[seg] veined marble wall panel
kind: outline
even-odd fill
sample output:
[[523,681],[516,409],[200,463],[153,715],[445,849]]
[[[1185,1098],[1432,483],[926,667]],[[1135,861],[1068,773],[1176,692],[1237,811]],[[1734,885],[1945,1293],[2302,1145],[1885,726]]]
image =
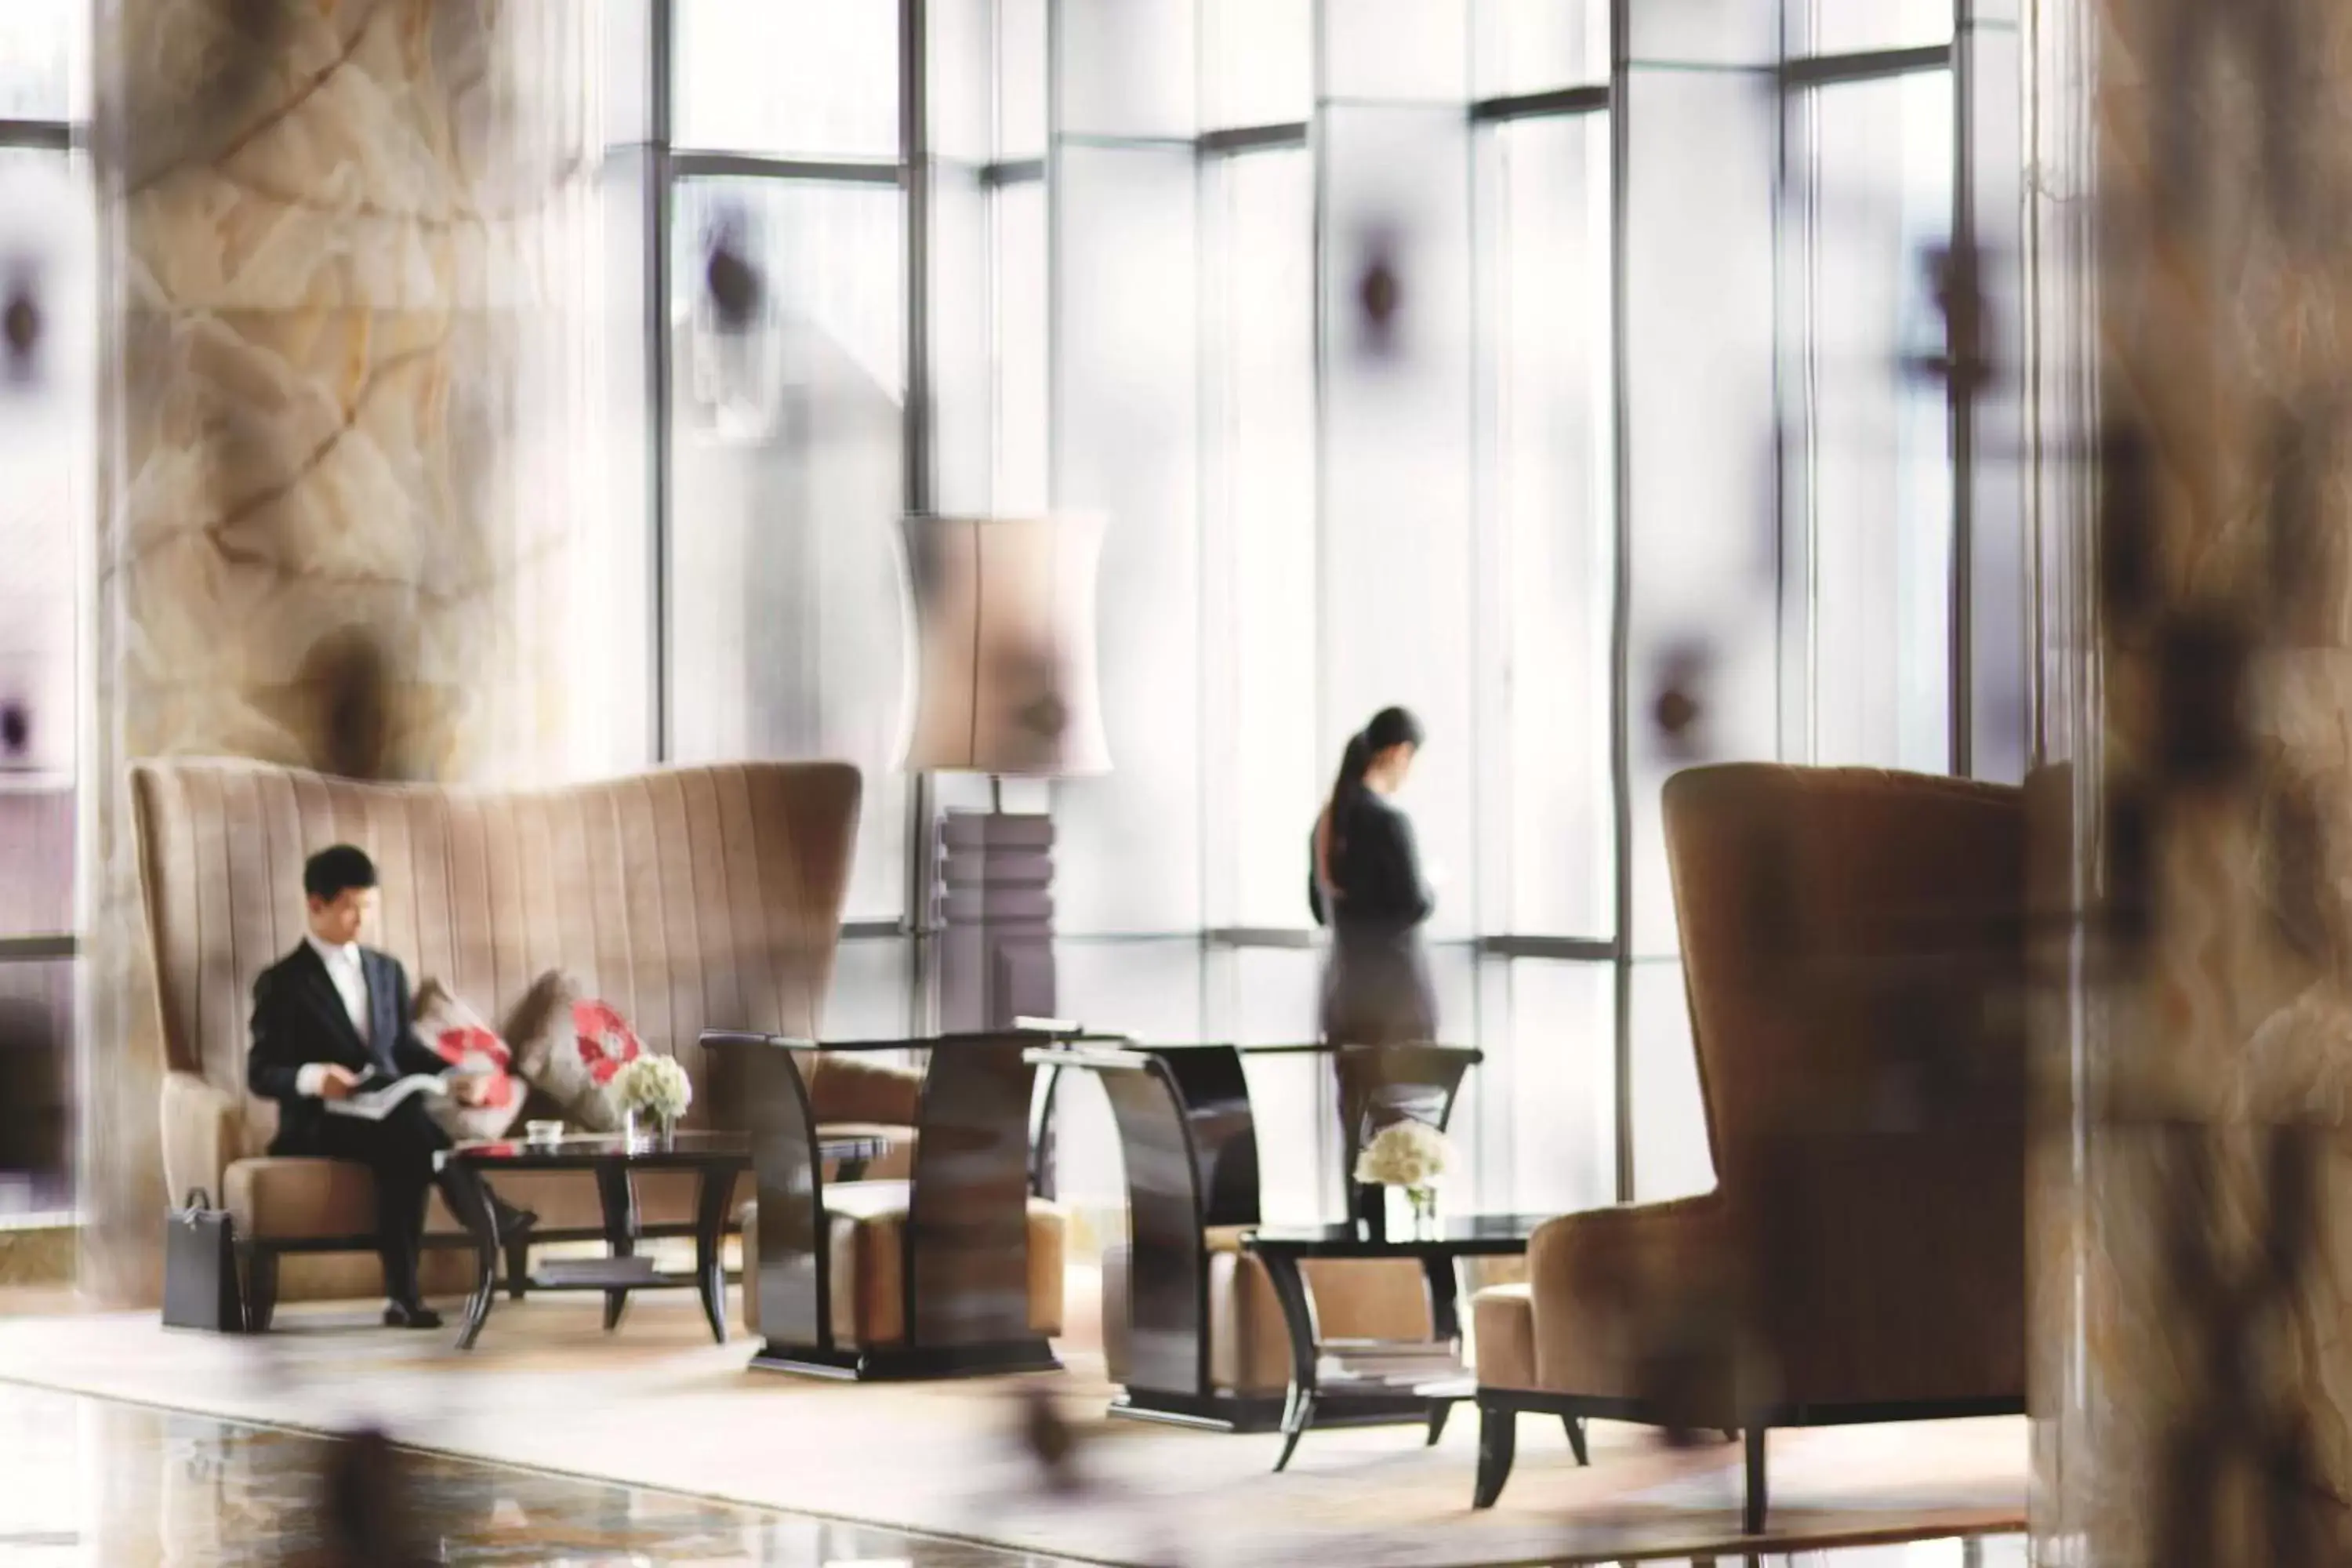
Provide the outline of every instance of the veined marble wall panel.
[[566,703],[571,652],[597,640],[595,550],[604,487],[593,434],[606,412],[598,382],[602,8],[570,0],[98,0],[96,121],[105,296],[92,739],[86,771],[90,952],[83,1083],[84,1285],[110,1300],[152,1300],[160,1288],[158,1094],[163,1067],[124,784],[129,762],[156,754],[241,754],[373,778],[520,781],[561,775],[578,766],[588,715]]
[[[2104,1564],[2342,1562],[2352,1548],[2352,12],[2328,0],[2223,6],[2202,0],[2088,0],[2079,37],[2058,39],[2045,126],[2084,121],[2091,135],[2073,148],[2096,174],[2095,293],[2052,268],[2053,300],[2078,305],[2096,343],[2097,435],[2069,453],[2063,419],[2039,431],[2053,465],[2097,455],[2095,549],[2045,534],[2044,735],[2085,773],[2073,834],[2092,911],[2068,985],[2073,1193],[2042,1191],[2042,1235],[2070,1249],[2066,1285],[2037,1297],[2038,1545],[2044,1562]],[[2037,260],[2064,262],[2063,179],[2028,198],[2052,221]]]

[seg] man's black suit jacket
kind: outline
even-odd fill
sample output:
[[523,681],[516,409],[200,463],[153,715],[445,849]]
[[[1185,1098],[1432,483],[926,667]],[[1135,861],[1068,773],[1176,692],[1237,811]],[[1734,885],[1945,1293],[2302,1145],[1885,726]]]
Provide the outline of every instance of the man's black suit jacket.
[[354,1030],[341,994],[317,951],[307,941],[259,975],[255,984],[251,1046],[247,1060],[248,1087],[254,1094],[279,1101],[282,1118],[273,1153],[299,1155],[317,1145],[317,1130],[327,1115],[320,1100],[299,1093],[299,1078],[301,1068],[320,1061],[341,1066],[363,1076],[397,1077],[418,1073],[441,1074],[449,1064],[411,1036],[410,997],[404,966],[386,953],[364,947],[359,950],[370,1003],[372,1046]]

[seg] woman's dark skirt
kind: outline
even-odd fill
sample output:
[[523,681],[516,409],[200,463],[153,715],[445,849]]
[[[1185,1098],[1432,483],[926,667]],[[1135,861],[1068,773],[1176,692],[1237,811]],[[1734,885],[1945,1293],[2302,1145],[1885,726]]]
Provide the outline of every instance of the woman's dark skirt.
[[1436,1002],[1425,956],[1417,929],[1401,932],[1350,931],[1343,928],[1335,932],[1324,976],[1319,1021],[1326,1042],[1342,1045],[1381,1045],[1431,1041],[1436,1037]]

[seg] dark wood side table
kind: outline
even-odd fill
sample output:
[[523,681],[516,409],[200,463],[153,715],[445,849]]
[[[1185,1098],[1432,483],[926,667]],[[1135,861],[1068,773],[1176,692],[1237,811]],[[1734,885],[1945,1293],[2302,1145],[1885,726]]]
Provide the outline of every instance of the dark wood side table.
[[[1345,1405],[1366,1398],[1393,1402],[1400,1394],[1424,1402],[1430,1443],[1436,1443],[1454,1403],[1475,1394],[1475,1384],[1461,1358],[1455,1264],[1463,1258],[1523,1255],[1533,1230],[1550,1215],[1497,1214],[1441,1217],[1407,1234],[1382,1236],[1360,1222],[1308,1226],[1262,1226],[1244,1236],[1241,1246],[1263,1262],[1283,1310],[1291,1352],[1292,1375],[1280,1426],[1286,1439],[1274,1469],[1283,1470],[1319,1408],[1337,1405],[1332,1415],[1344,1415]],[[1319,1339],[1313,1300],[1299,1266],[1307,1259],[1386,1259],[1416,1258],[1425,1272],[1434,1339],[1427,1344],[1326,1343]],[[1349,1375],[1326,1384],[1320,1364],[1327,1351],[1353,1364]],[[1581,1426],[1571,1421],[1569,1431],[1580,1460],[1585,1456]]]
[[[617,1134],[575,1134],[550,1142],[511,1140],[463,1143],[439,1156],[442,1164],[457,1164],[492,1181],[501,1173],[572,1171],[592,1173],[598,1185],[608,1258],[552,1263],[528,1279],[530,1289],[600,1291],[604,1294],[604,1327],[616,1329],[634,1290],[697,1289],[716,1342],[728,1340],[722,1248],[730,1198],[739,1174],[751,1167],[751,1142],[744,1133],[689,1131],[640,1143]],[[696,1264],[691,1272],[663,1271],[637,1254],[638,1219],[633,1177],[646,1171],[691,1171],[697,1175]],[[475,1239],[480,1270],[457,1343],[460,1350],[472,1349],[488,1318],[499,1276],[499,1240],[488,1204],[477,1203],[462,1217]],[[889,1140],[877,1134],[824,1137],[823,1158],[859,1167],[888,1152]]]

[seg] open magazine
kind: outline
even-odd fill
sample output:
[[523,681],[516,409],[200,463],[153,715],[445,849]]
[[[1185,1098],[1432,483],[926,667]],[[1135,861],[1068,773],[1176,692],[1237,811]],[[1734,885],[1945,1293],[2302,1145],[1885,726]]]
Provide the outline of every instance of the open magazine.
[[325,1109],[331,1113],[371,1121],[381,1121],[409,1099],[416,1094],[446,1095],[449,1091],[446,1081],[437,1075],[414,1074],[395,1079],[374,1078],[366,1080],[347,1099],[324,1100]]

